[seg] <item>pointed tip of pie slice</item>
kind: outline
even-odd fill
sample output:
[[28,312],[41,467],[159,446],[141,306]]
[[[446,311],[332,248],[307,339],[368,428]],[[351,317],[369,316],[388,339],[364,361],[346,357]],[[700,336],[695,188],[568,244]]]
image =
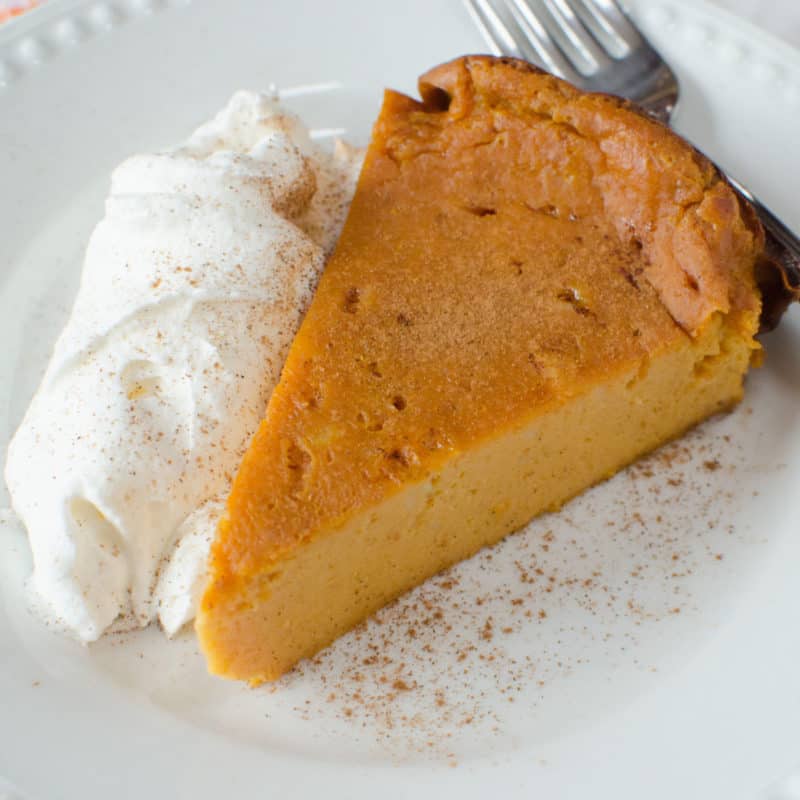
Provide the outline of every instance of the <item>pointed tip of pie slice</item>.
[[212,673],[255,682],[273,679],[346,632],[399,594],[520,527],[707,417],[738,402],[754,348],[760,305],[755,266],[763,251],[763,233],[710,163],[676,135],[617,100],[581,92],[519,61],[468,56],[433,69],[420,79],[421,101],[387,91],[343,233],[292,347],[278,386],[235,479],[224,521],[213,544],[209,579],[197,620],[199,638]]

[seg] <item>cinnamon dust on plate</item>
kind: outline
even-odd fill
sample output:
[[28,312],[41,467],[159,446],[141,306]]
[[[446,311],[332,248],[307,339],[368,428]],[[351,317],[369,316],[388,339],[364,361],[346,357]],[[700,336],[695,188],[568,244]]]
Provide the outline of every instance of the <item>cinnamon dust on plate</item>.
[[[728,436],[715,435],[713,422],[641,460],[615,478],[617,488],[609,505],[606,486],[595,488],[557,514],[543,515],[522,531],[475,556],[473,566],[456,565],[386,607],[315,658],[305,661],[266,692],[308,684],[310,699],[294,709],[301,718],[315,724],[344,724],[351,734],[373,736],[391,752],[425,753],[454,762],[454,742],[470,731],[481,738],[501,735],[512,713],[533,713],[560,682],[587,666],[599,643],[607,663],[626,663],[648,673],[658,670],[657,664],[639,662],[637,629],[698,611],[692,592],[692,577],[719,568],[725,554],[703,539],[724,524],[728,535],[735,531],[724,512],[733,500],[731,475],[746,462],[746,455]],[[613,570],[605,543],[626,554],[626,571]],[[586,622],[576,626],[574,611]],[[507,712],[519,703],[519,712]]]

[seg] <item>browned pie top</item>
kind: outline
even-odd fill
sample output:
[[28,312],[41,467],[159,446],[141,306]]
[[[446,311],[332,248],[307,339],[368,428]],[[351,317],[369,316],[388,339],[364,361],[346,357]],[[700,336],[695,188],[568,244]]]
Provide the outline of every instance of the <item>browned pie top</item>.
[[421,102],[387,91],[346,226],[292,349],[265,418],[241,466],[212,555],[212,576],[217,586],[260,570],[325,524],[344,519],[350,511],[377,502],[409,480],[419,479],[450,455],[529,419],[533,414],[695,335],[715,312],[729,313],[750,331],[761,307],[753,270],[763,248],[762,229],[707,160],[669,130],[616,99],[584,93],[519,61],[469,56],[436,68],[420,79]]

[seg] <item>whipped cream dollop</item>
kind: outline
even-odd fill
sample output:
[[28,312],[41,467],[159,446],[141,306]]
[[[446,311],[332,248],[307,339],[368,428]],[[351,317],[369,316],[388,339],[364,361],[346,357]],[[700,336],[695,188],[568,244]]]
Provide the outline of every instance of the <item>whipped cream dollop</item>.
[[130,158],[114,171],[104,217],[89,240],[78,296],[37,392],[9,448],[5,474],[14,509],[27,528],[34,559],[31,587],[51,618],[86,642],[96,639],[117,620],[142,627],[157,617],[170,635],[193,617],[205,576],[207,553],[235,471],[261,419],[292,340],[344,220],[360,166],[361,153],[339,142],[331,155],[317,148],[300,122],[265,95],[239,91],[223,110],[176,149]]

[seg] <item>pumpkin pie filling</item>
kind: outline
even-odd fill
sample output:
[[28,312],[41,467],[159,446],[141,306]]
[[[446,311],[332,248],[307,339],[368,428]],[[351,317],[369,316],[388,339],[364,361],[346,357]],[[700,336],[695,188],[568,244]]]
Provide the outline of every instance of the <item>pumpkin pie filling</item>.
[[276,678],[396,597],[439,571],[496,541],[708,417],[739,402],[746,370],[761,354],[756,340],[762,303],[757,281],[765,242],[759,223],[708,161],[672,132],[616,98],[588,94],[512,58],[465,57],[436,68],[420,78],[421,101],[387,91],[346,224],[293,345],[263,420],[242,463],[211,553],[210,575],[195,624],[212,673],[256,683]]

